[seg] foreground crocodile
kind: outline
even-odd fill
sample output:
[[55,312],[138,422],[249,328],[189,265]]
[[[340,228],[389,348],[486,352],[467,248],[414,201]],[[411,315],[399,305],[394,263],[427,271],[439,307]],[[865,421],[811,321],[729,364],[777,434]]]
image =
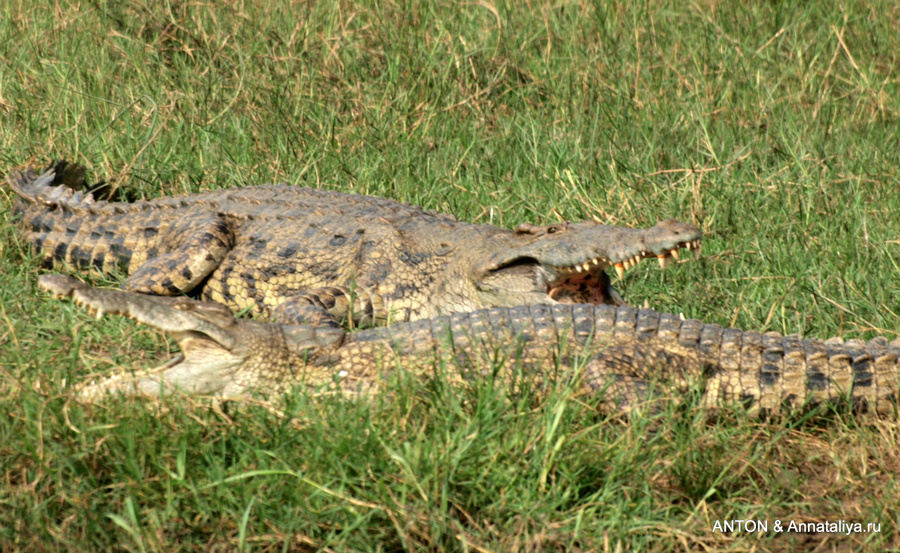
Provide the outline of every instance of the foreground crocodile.
[[364,323],[421,319],[490,307],[542,303],[624,303],[610,285],[605,269],[614,265],[619,275],[645,257],[656,257],[664,268],[682,247],[699,254],[701,235],[699,228],[672,220],[642,230],[603,225],[590,221],[539,226],[523,224],[513,231],[489,225],[458,222],[452,217],[387,199],[281,185],[270,185],[132,203],[103,203],[70,188],[83,183],[84,169],[62,161],[39,176],[31,171],[12,173],[7,181],[20,198],[15,209],[27,231],[27,238],[47,265],[60,264],[131,275],[123,282],[124,290],[164,295],[188,293],[227,305],[235,312],[247,309],[286,322],[338,326],[338,322]]
[[571,379],[586,394],[599,394],[605,410],[631,409],[647,398],[650,391],[678,398],[693,387],[701,387],[705,407],[742,403],[753,413],[773,414],[799,407],[851,399],[855,405],[884,414],[896,414],[900,392],[900,341],[820,340],[738,330],[626,306],[592,305],[536,305],[491,309],[348,333],[340,329],[268,323],[234,318],[226,307],[185,298],[169,298],[93,288],[65,275],[42,275],[39,286],[95,312],[120,314],[168,333],[179,343],[182,353],[167,364],[142,376],[119,375],[81,389],[81,398],[94,401],[110,392],[155,396],[172,387],[190,393],[235,397],[250,393],[275,394],[300,385],[318,392],[332,390],[350,394],[369,393],[399,369],[456,381],[492,375],[507,379],[520,366],[524,377],[545,388],[554,379]]

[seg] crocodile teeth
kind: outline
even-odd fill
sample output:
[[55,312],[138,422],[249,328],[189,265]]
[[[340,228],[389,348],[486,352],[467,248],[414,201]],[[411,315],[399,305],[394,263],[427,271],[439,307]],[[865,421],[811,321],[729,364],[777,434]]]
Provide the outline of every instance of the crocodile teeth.
[[605,258],[597,257],[589,260],[581,264],[577,264],[572,266],[562,268],[562,270],[567,272],[574,273],[590,272],[591,268],[591,265],[597,266],[603,264],[604,266],[609,264],[609,260]]
[[624,263],[616,263],[614,266],[618,277],[619,279],[623,279],[624,278],[625,268],[623,264]]
[[658,255],[657,258],[659,265],[662,269],[667,269],[667,268],[669,264],[669,259],[667,256],[663,255]]
[[673,249],[669,252],[672,257],[677,261],[679,258],[678,249],[676,248],[674,249]]
[[701,256],[702,244],[699,240],[694,243],[693,251],[695,260],[700,258]]

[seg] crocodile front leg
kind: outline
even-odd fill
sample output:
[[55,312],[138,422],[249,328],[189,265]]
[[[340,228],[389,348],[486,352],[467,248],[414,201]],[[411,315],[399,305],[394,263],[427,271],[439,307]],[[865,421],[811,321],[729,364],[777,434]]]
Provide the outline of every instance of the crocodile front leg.
[[286,324],[304,324],[337,328],[348,327],[371,326],[383,321],[383,304],[379,295],[363,290],[337,286],[326,286],[302,291],[288,299],[273,310],[275,321]]
[[177,231],[160,241],[160,246],[165,247],[167,241],[176,246],[169,252],[148,257],[122,284],[122,290],[160,295],[176,295],[189,292],[207,277],[221,262],[234,245],[234,233],[227,220],[221,217],[214,217],[195,223],[186,235],[180,237]]

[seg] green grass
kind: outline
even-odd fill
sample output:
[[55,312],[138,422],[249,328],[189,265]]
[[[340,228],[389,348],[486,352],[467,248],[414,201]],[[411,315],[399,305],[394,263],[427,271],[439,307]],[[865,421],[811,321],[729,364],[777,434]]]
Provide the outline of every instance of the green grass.
[[[661,272],[654,265],[631,271],[620,285],[631,301],[725,325],[826,337],[898,337],[900,247],[900,9],[894,2],[661,2],[453,3],[122,2],[116,1],[37,3],[12,0],[0,5],[0,165],[4,171],[61,157],[85,163],[95,178],[112,178],[122,198],[135,199],[276,181],[391,197],[454,213],[462,219],[503,225],[585,218],[642,227],[671,216],[703,226],[705,258]],[[10,220],[12,197],[1,187],[0,206],[0,551],[315,551],[590,551],[886,550],[900,547],[900,428],[895,421],[858,420],[846,414],[819,421],[747,422],[738,413],[713,422],[689,406],[628,421],[598,416],[592,407],[564,394],[518,402],[485,384],[460,391],[430,383],[400,382],[389,396],[366,403],[299,396],[287,398],[284,418],[256,405],[226,416],[205,403],[114,401],[88,409],[70,400],[71,384],[122,367],[151,365],[172,347],[162,336],[118,319],[95,320],[36,291],[38,267]],[[881,523],[880,534],[713,533],[716,520],[745,519]]]

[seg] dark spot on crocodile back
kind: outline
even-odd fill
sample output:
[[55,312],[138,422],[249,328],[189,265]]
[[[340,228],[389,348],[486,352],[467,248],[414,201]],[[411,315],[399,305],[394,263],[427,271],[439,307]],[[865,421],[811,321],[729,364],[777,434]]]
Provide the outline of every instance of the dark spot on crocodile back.
[[403,262],[407,264],[414,267],[418,265],[429,258],[431,256],[429,254],[420,252],[409,252],[404,250],[399,253],[398,258]]
[[418,294],[424,294],[432,282],[433,284],[433,278],[424,278],[421,283],[415,283],[401,282],[394,284],[390,291],[381,293],[384,299],[401,299],[407,297],[414,297]]
[[256,279],[254,275],[248,272],[243,272],[239,275],[247,289],[255,288]]
[[761,382],[764,386],[769,387],[775,386],[775,385],[779,380],[781,376],[781,372],[778,367],[773,364],[764,362],[760,371]]
[[68,251],[70,262],[78,268],[87,268],[91,266],[91,252],[83,249],[77,245],[70,247]]
[[853,388],[868,388],[873,386],[874,382],[873,373],[871,369],[871,361],[867,359],[860,361],[855,361],[851,364],[853,371]]
[[117,261],[119,267],[123,269],[129,266],[133,252],[124,245],[125,237],[123,236],[118,236],[110,242],[108,249],[110,253],[114,256]]
[[340,274],[339,267],[329,262],[318,262],[310,265],[307,269],[308,273],[315,275],[321,280],[327,282],[337,282]]
[[179,287],[175,285],[173,281],[169,277],[165,277],[160,281],[159,285],[173,295],[181,294],[182,290]]
[[287,258],[293,257],[297,252],[300,246],[296,243],[292,242],[288,244],[288,245],[277,252],[278,257]]
[[330,246],[337,247],[344,245],[347,239],[344,235],[336,234],[329,242]]
[[362,259],[365,259],[370,257],[372,251],[377,249],[377,245],[376,241],[372,240],[362,240],[360,243],[359,252],[358,256]]
[[193,274],[190,268],[188,267],[184,267],[181,273],[182,277],[189,281],[193,279]]
[[159,229],[156,227],[146,227],[142,229],[143,236],[146,238],[152,238],[158,235]]
[[374,283],[385,282],[388,278],[391,271],[391,267],[389,263],[379,263],[368,268],[367,272],[368,280]]
[[28,221],[28,224],[33,232],[43,232],[42,226],[44,222],[44,218],[43,213],[35,216]]
[[336,299],[333,295],[329,294],[317,294],[312,301],[318,306],[327,311],[333,308],[336,303]]
[[295,274],[297,273],[297,269],[294,265],[290,264],[286,264],[282,265],[273,265],[264,269],[263,270],[267,278],[268,279],[279,276]]
[[103,271],[104,265],[104,261],[105,257],[104,255],[100,255],[91,259],[91,265],[99,271]]
[[64,259],[68,248],[68,244],[61,242],[55,247],[54,251],[53,256],[58,259]]

